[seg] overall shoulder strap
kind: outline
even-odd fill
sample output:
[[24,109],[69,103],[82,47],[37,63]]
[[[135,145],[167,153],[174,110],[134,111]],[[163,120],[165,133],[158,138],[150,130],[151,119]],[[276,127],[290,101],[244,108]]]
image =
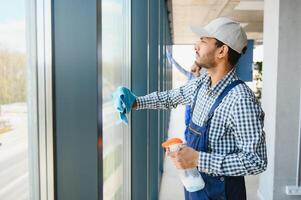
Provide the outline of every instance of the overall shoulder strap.
[[245,83],[241,80],[236,80],[234,81],[227,86],[218,97],[215,101],[209,112],[207,119],[207,121],[211,119],[213,116],[215,109],[217,108],[224,98],[229,92],[232,89],[236,86],[240,84],[244,84]]
[[193,103],[191,108],[190,111],[190,119],[192,116],[192,114],[194,110],[197,98],[198,95],[201,87],[203,84],[204,83],[200,83],[197,88],[196,91],[197,91],[196,94],[193,99]]

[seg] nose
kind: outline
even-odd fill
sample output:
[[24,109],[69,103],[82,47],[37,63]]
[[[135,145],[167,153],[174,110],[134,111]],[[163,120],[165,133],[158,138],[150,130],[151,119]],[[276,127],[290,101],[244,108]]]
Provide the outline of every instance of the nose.
[[199,49],[198,41],[197,41],[194,46],[194,50],[196,51],[200,50]]

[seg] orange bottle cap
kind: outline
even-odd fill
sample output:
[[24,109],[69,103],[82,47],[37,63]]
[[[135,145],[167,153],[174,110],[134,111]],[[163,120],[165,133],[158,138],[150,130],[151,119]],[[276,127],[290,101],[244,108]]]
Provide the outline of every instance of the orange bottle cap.
[[167,148],[172,145],[177,144],[181,144],[184,142],[179,138],[172,138],[170,139],[169,139],[163,143],[162,142],[162,147]]

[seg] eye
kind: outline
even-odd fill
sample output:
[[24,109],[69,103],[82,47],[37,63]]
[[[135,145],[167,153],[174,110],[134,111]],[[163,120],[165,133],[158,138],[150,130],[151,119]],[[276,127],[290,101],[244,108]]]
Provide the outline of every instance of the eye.
[[201,43],[206,43],[205,39],[203,38],[201,38]]

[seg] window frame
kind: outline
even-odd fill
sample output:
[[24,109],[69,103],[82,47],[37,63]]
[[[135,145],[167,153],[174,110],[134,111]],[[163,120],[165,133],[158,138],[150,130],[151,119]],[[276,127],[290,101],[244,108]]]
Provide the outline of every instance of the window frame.
[[54,200],[54,184],[53,133],[53,111],[52,88],[52,45],[51,0],[30,0],[26,2],[26,30],[28,75],[27,95],[28,97],[28,111],[29,157],[30,190],[29,193],[32,200]]

